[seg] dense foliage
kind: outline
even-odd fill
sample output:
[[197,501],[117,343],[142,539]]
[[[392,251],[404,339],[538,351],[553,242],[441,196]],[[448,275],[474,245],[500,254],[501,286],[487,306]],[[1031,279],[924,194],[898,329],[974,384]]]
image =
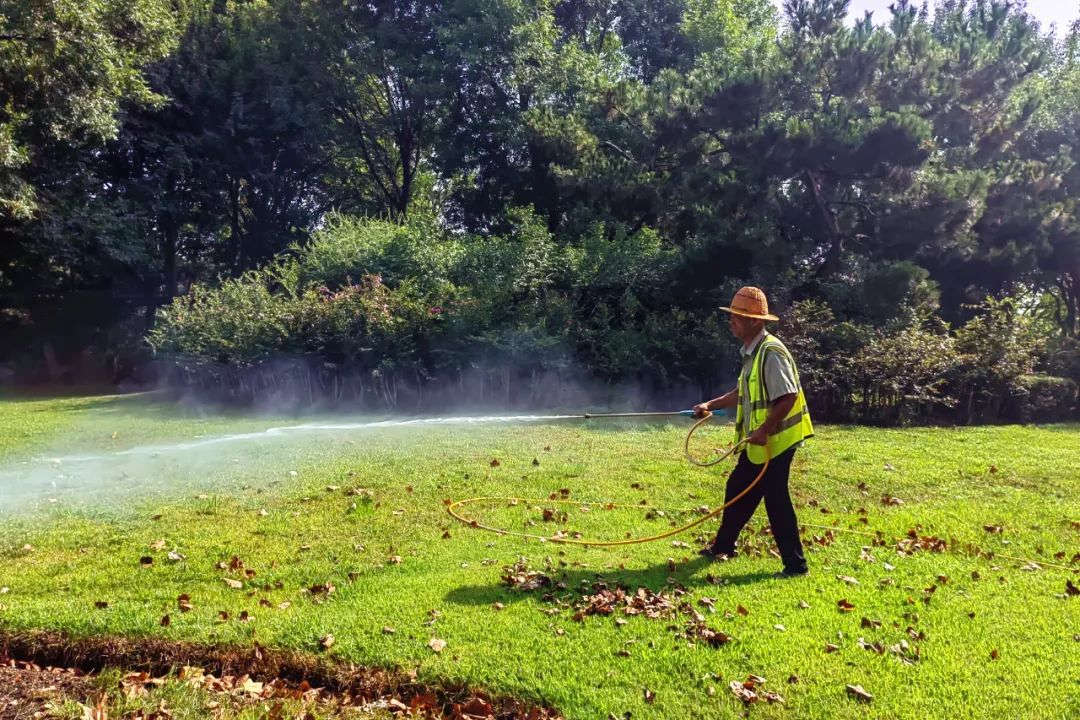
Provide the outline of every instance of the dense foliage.
[[[820,416],[875,422],[1054,418],[1074,411],[1080,371],[1080,169],[1080,26],[1051,35],[1007,2],[943,0],[930,9],[899,0],[888,15],[846,23],[846,0],[788,0],[779,14],[768,0],[477,0],[349,5],[291,0],[206,0],[158,5],[147,0],[121,22],[116,3],[48,4],[16,0],[0,31],[0,74],[41,79],[41,89],[5,79],[0,232],[0,330],[9,338],[0,360],[23,376],[76,376],[106,365],[113,380],[146,366],[148,344],[187,382],[245,397],[302,386],[306,395],[396,405],[455,399],[534,405],[572,402],[569,380],[690,398],[720,390],[734,373],[735,345],[716,309],[744,282],[763,286],[784,317],[779,333],[793,345]],[[69,64],[61,43],[92,44],[108,73]]]

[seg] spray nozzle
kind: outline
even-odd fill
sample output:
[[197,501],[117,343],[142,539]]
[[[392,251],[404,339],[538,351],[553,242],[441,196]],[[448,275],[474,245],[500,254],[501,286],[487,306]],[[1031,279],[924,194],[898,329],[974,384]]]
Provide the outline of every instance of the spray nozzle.
[[[691,410],[684,410],[679,412],[680,415],[690,417],[694,417],[694,412],[691,408]],[[715,416],[722,416],[726,414],[725,409],[717,409],[710,412]]]

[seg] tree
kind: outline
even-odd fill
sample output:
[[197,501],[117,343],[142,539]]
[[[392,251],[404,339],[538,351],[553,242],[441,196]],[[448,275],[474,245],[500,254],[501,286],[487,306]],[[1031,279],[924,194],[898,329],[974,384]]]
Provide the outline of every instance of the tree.
[[320,30],[327,47],[325,73],[320,89],[340,128],[340,143],[355,150],[353,170],[363,173],[374,194],[371,200],[395,217],[406,216],[417,177],[431,147],[440,111],[458,83],[452,71],[457,69],[448,61],[444,33],[456,4],[452,2],[399,2],[381,1],[328,9]]
[[108,0],[17,0],[6,4],[0,19],[0,206],[4,225],[31,217],[41,209],[33,178],[50,146],[68,143],[100,143],[116,134],[116,111],[122,101],[129,99],[145,103],[160,102],[161,98],[152,92],[140,71],[144,65],[166,55],[175,44],[182,18],[166,0],[134,0],[122,7]]

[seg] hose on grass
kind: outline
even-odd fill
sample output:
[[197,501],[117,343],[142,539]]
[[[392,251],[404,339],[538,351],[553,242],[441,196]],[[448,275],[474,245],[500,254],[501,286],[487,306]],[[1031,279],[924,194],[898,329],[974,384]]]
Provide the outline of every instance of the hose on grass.
[[[638,544],[659,540],[679,534],[699,525],[720,514],[747,494],[763,477],[770,460],[769,452],[766,445],[766,460],[754,480],[741,492],[718,508],[693,521],[660,534],[617,540],[591,540],[560,535],[550,536],[520,532],[489,526],[461,514],[455,510],[462,506],[473,503],[505,501],[544,504],[552,503],[576,505],[580,507],[600,506],[605,508],[632,507],[640,510],[642,506],[604,502],[585,502],[577,500],[548,498],[544,499],[506,496],[489,496],[469,498],[450,503],[447,507],[449,514],[469,527],[490,531],[502,535],[515,536],[547,542],[597,547],[606,547]],[[684,455],[689,462],[700,467],[709,467],[718,464],[746,446],[747,440],[743,439],[712,460],[701,460],[694,457],[690,450],[690,441],[696,431],[714,415],[706,411],[705,415],[694,423],[688,432],[684,442]],[[1074,568],[1056,563],[1013,556],[995,552],[995,556],[1012,560],[1068,570]],[[873,537],[877,535],[863,531],[832,526],[799,523],[804,527],[812,527]],[[680,414],[688,414],[689,410],[678,413],[628,413],[599,416],[587,415],[582,417],[617,417]]]
[[[467,504],[489,502],[559,503],[587,507],[595,504],[605,508],[626,507],[640,508],[640,506],[611,503],[589,503],[566,499],[543,499],[502,496],[498,497],[490,496],[468,498],[447,504],[449,514],[469,527],[490,531],[502,535],[526,538],[547,542],[595,547],[608,547],[638,544],[660,540],[682,533],[720,514],[747,494],[764,477],[770,459],[766,445],[766,459],[755,478],[745,489],[716,509],[691,522],[655,535],[614,540],[594,540],[562,535],[545,536],[489,526],[459,513],[457,509]],[[738,442],[714,459],[702,460],[694,457],[690,450],[690,441],[695,432],[714,415],[708,411],[694,423],[688,432],[684,444],[684,454],[688,461],[700,467],[710,467],[723,461],[747,445],[747,439]]]

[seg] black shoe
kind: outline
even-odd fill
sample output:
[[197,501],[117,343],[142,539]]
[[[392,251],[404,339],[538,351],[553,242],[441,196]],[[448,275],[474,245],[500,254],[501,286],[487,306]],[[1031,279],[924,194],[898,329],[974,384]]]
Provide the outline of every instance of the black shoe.
[[776,573],[775,577],[782,578],[788,578],[808,575],[808,568],[803,568],[792,569],[786,568],[782,572]]
[[700,555],[709,559],[720,561],[731,559],[735,554],[734,552],[729,554],[721,551],[718,547],[713,544],[711,544],[699,550],[699,555]]

